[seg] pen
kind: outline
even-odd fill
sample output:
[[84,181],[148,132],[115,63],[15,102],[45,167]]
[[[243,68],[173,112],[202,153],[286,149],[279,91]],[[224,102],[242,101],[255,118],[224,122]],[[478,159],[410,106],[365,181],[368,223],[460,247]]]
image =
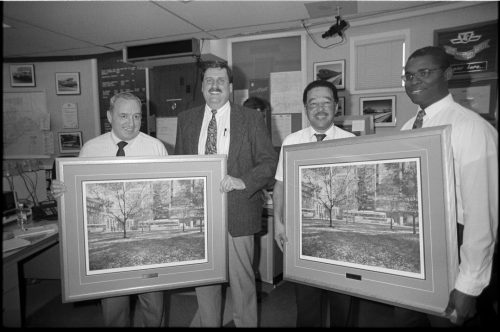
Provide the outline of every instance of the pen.
[[226,136],[227,128],[225,128],[224,131],[223,136],[225,137]]

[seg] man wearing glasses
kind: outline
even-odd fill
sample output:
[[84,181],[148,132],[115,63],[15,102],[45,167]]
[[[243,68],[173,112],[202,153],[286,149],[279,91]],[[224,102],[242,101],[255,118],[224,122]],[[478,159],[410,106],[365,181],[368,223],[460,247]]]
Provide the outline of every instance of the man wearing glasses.
[[[496,280],[496,268],[493,268],[495,247],[498,225],[498,131],[479,115],[455,102],[448,90],[448,83],[453,73],[449,60],[449,55],[440,47],[425,47],[414,52],[409,58],[405,67],[405,73],[402,77],[407,95],[418,107],[418,114],[402,126],[401,130],[405,130],[444,125],[451,125],[451,142],[453,153],[455,176],[459,256],[460,262],[458,275],[446,311],[450,321],[458,325],[485,324],[480,315],[476,315],[480,303],[488,293],[484,291],[489,285],[493,270],[493,280]],[[402,308],[395,307],[395,317],[401,325],[443,325],[446,321]]]
[[[283,205],[284,190],[283,179],[283,146],[295,144],[351,137],[356,135],[334,126],[334,118],[338,105],[338,97],[336,88],[331,82],[324,80],[317,80],[308,84],[303,93],[303,102],[310,126],[289,135],[283,141],[275,177],[276,182],[273,191],[274,227],[275,240],[279,248],[283,251],[283,246],[286,241]],[[335,304],[337,308],[347,308],[351,297],[338,293],[330,292],[306,285],[296,284],[295,289],[297,305],[297,327],[326,327],[326,300],[330,299],[331,305]],[[347,322],[347,313],[336,309],[331,315],[334,326],[344,326]]]

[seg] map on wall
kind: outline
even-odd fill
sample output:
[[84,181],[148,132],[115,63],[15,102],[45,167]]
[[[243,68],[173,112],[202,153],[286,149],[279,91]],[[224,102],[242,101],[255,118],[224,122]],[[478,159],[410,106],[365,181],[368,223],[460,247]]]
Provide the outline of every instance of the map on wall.
[[36,156],[47,156],[54,153],[53,133],[50,130],[50,116],[47,110],[47,105],[45,92],[29,92],[27,93],[3,93],[3,153],[4,157]]

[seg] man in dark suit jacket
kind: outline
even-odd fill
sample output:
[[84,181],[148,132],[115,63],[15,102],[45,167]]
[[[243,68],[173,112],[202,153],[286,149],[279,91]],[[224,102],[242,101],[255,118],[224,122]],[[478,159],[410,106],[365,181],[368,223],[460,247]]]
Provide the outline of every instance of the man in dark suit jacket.
[[[175,154],[201,154],[214,153],[227,155],[227,174],[220,183],[221,191],[227,192],[228,218],[228,230],[229,282],[233,307],[233,319],[236,327],[257,327],[257,304],[254,273],[252,265],[253,259],[254,234],[260,231],[263,205],[262,189],[270,185],[273,180],[277,162],[277,156],[267,132],[263,118],[258,111],[242,107],[229,102],[229,96],[232,86],[232,76],[230,68],[223,62],[208,62],[202,70],[202,91],[207,105],[190,109],[180,113],[178,118]],[[198,311],[191,325],[221,327],[222,315],[221,285],[196,287],[198,303]]]

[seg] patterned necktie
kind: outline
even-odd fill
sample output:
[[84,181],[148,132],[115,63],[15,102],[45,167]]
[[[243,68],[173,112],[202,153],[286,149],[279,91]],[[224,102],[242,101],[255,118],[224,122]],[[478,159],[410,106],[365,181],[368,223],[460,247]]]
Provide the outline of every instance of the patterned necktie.
[[128,143],[124,141],[119,141],[121,142],[117,143],[118,147],[118,152],[117,150],[116,156],[125,156],[125,152],[123,148],[128,144]]
[[416,118],[413,124],[412,129],[415,129],[422,128],[423,120],[423,119],[426,114],[425,112],[422,108],[421,110],[419,110]]
[[205,148],[205,154],[216,154],[217,152],[217,125],[215,116],[217,112],[217,110],[212,110],[212,117],[210,121],[208,126],[207,137]]
[[322,141],[326,136],[326,134],[314,134],[316,137],[317,141]]

